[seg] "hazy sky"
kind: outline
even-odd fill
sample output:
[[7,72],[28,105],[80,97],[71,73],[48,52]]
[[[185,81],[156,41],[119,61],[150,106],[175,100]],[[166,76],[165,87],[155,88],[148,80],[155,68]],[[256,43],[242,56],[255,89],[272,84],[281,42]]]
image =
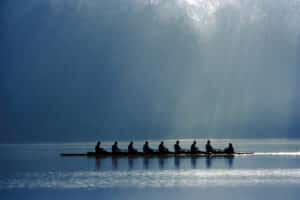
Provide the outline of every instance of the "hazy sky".
[[136,139],[222,137],[299,137],[300,103],[299,89],[300,61],[300,0],[121,0],[108,1],[104,0],[2,0],[0,6],[0,142],[71,141],[106,139]]

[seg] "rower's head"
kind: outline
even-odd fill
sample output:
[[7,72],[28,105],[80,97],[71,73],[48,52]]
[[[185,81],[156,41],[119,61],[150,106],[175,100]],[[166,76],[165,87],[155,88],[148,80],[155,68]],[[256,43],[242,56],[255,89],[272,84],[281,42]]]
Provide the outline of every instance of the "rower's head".
[[99,141],[97,141],[97,145],[100,145],[102,143]]
[[194,139],[193,144],[196,144],[196,140],[195,141]]
[[161,145],[165,144],[163,143],[165,142],[161,141]]
[[132,142],[131,140],[130,145],[133,145],[133,141]]
[[233,146],[232,143],[229,143],[228,146],[231,147]]
[[116,145],[119,143],[116,141],[113,143]]
[[177,139],[176,144],[179,144],[179,140],[178,141]]
[[209,141],[208,139],[207,144],[210,144],[210,140]]
[[145,141],[145,144],[148,145],[148,141]]

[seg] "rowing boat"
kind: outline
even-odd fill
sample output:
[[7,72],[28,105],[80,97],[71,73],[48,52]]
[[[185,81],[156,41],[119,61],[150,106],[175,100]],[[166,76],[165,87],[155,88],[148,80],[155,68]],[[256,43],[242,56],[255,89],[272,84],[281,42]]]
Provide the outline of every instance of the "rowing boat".
[[139,152],[134,153],[122,152],[113,153],[111,152],[104,152],[98,153],[92,152],[88,152],[86,153],[64,153],[60,154],[61,156],[68,157],[74,156],[89,157],[226,157],[233,157],[237,155],[252,155],[255,153],[251,152],[237,152],[232,154],[220,153],[196,153],[186,152],[182,153],[168,152],[164,153],[158,152],[147,153]]

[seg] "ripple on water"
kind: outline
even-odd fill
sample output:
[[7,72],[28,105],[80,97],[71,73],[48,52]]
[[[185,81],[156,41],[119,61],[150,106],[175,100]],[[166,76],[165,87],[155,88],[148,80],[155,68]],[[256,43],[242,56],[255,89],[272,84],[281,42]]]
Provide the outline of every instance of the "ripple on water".
[[274,184],[278,185],[285,184],[300,184],[300,169],[254,169],[249,170],[245,169],[241,170],[224,170],[221,169],[217,170],[173,170],[151,171],[138,170],[134,171],[108,171],[98,172],[88,171],[66,172],[24,173],[17,174],[14,178],[0,180],[0,189],[23,188],[99,188],[122,187],[132,187],[136,188],[151,187],[153,188],[158,187],[208,187],[212,186],[217,187],[252,186],[257,185],[270,185]]

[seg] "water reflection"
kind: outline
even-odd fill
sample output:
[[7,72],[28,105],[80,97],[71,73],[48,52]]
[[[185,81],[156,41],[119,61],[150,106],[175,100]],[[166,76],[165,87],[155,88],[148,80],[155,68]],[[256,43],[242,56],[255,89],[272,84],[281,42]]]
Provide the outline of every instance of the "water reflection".
[[145,169],[149,169],[149,158],[148,157],[144,157],[143,162],[143,168]]
[[197,168],[197,158],[195,157],[191,157],[191,165],[193,169]]
[[128,157],[128,166],[129,170],[132,170],[134,167],[134,158],[130,157]]
[[228,166],[229,168],[233,168],[234,160],[234,158],[232,157],[230,158],[224,158],[227,160]]
[[210,157],[206,157],[206,161],[205,159],[206,163],[205,161],[206,167],[208,169],[210,169],[212,165],[212,160],[214,159]]
[[[150,157],[134,157],[122,158],[118,157],[106,158],[95,158],[95,166],[96,170],[104,169],[117,170],[123,169],[126,165],[127,161],[127,166],[129,170],[137,169],[141,168],[146,170],[153,169],[158,169],[162,170],[166,168],[177,169],[189,168],[194,169],[203,168],[204,165],[206,169],[215,168],[224,168],[224,167],[229,169],[233,168],[234,164],[234,157],[229,158],[213,157],[198,157],[194,156],[189,158],[185,158],[178,156],[170,158],[171,157],[148,158]],[[166,166],[167,160],[174,160],[173,164]],[[152,161],[156,160],[156,162]]]
[[118,161],[119,159],[115,157],[112,157],[112,166],[113,170],[117,170],[118,168]]
[[174,164],[176,168],[176,169],[180,169],[180,165],[181,159],[180,157],[175,156],[174,160]]
[[101,158],[96,158],[96,169],[99,170],[101,169]]
[[214,164],[215,160],[220,160],[220,159],[224,160],[227,167],[229,168],[233,168],[234,161],[234,157],[217,158],[215,158],[217,157],[206,157],[205,164],[206,164],[206,168],[209,169],[213,167],[213,162]]
[[160,158],[158,159],[159,163],[159,167],[161,170],[164,169],[165,161],[167,159],[164,158]]

